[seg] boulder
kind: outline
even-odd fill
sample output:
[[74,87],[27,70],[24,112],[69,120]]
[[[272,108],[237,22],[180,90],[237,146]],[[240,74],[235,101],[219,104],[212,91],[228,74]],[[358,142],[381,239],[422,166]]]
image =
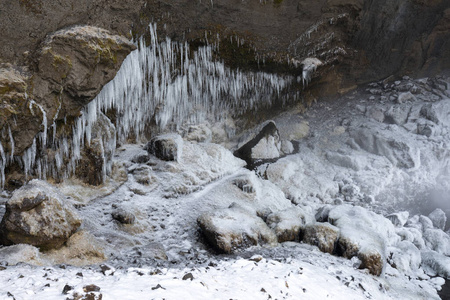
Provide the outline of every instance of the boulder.
[[330,253],[331,254],[335,252],[335,248],[339,237],[339,228],[328,223],[317,223],[313,224],[307,225],[302,230],[302,241],[311,245],[317,246],[322,252]]
[[445,278],[450,279],[450,257],[440,254],[434,251],[422,251],[421,253],[422,263],[422,267],[426,273],[432,276],[440,276]]
[[246,143],[233,153],[235,156],[245,160],[250,168],[258,161],[279,158],[281,154],[281,142],[279,133],[275,123],[272,121],[268,121],[262,128],[251,140]]
[[425,229],[423,233],[423,238],[428,249],[430,249],[442,254],[449,256],[450,256],[450,236],[440,229],[428,228],[430,229]]
[[356,256],[362,261],[360,268],[368,268],[371,273],[375,275],[380,275],[385,264],[386,260],[386,247],[397,243],[399,239],[394,226],[390,221],[382,216],[361,207],[346,205],[340,205],[329,212],[328,221],[340,229],[340,235],[335,252],[349,258]]
[[255,245],[262,244],[274,245],[278,242],[275,234],[266,224],[262,219],[257,216],[255,212],[234,203],[230,207],[223,209],[219,209],[209,212],[204,213],[198,218],[197,222],[203,233],[210,244],[220,251],[226,253],[231,253],[239,249]]
[[428,215],[429,218],[432,222],[434,227],[438,229],[445,230],[447,218],[445,213],[442,209],[438,208],[436,209]]
[[314,222],[314,216],[310,213],[300,207],[297,206],[290,208],[270,214],[267,218],[266,222],[270,228],[274,231],[277,237],[279,243],[289,241],[299,241],[301,229],[307,224]]
[[59,247],[68,240],[81,224],[81,220],[75,208],[69,203],[49,184],[43,181],[37,180],[32,180],[29,184],[15,191],[11,198],[6,204],[6,212],[0,225],[0,238],[3,245],[20,244],[20,243],[29,244],[45,250]]
[[391,253],[388,260],[389,264],[404,274],[412,274],[417,271],[420,266],[421,262],[421,254],[419,249],[412,243],[408,241],[400,241],[396,246],[391,248]]
[[406,123],[409,114],[410,108],[409,106],[401,105],[395,105],[391,107],[385,112],[385,117],[384,122],[390,124],[402,125]]
[[409,212],[405,211],[402,212],[396,213],[395,213],[387,215],[386,218],[390,220],[394,226],[399,227],[403,227],[406,223],[408,219],[409,215]]
[[117,208],[116,210],[112,212],[112,218],[122,224],[134,224],[136,219],[135,215],[129,211],[126,210],[122,208]]
[[358,253],[358,257],[361,262],[359,268],[364,269],[368,269],[371,274],[376,276],[380,276],[383,270],[385,262],[384,259],[383,255],[376,249],[372,248],[367,248],[360,250]]
[[182,153],[183,147],[183,140],[181,136],[177,134],[165,134],[152,138],[149,143],[144,147],[150,154],[154,155],[158,158],[165,161],[174,161],[181,162]]

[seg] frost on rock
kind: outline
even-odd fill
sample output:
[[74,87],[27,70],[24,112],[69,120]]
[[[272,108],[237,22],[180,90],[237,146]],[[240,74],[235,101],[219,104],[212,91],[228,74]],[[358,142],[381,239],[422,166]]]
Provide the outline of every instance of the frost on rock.
[[385,217],[390,220],[394,226],[399,227],[403,227],[406,223],[408,219],[409,215],[409,212],[406,211],[395,213],[389,215]]
[[421,264],[421,253],[419,249],[411,242],[407,241],[401,241],[394,246],[396,247],[390,247],[389,250],[391,253],[389,256],[388,261],[390,265],[398,270],[403,274],[412,275],[416,274]]
[[174,161],[181,162],[182,153],[183,147],[183,140],[181,136],[177,134],[164,134],[166,135],[161,135],[151,139],[151,141],[147,144],[146,148],[149,153],[150,154],[154,155],[160,159],[167,161]]
[[450,256],[450,236],[440,229],[435,229],[432,228],[424,230],[423,235],[426,247],[439,253],[448,256]]
[[421,251],[422,263],[422,267],[424,271],[433,276],[441,276],[445,278],[450,279],[450,257],[440,254],[434,251]]
[[306,225],[302,230],[302,241],[311,245],[317,246],[321,251],[332,254],[335,252],[336,246],[339,236],[339,228],[328,223],[317,223],[313,224]]
[[78,215],[77,211],[49,184],[43,181],[36,180],[32,180],[29,184],[15,191],[11,198],[6,204],[6,212],[0,225],[0,232],[2,235],[2,243],[6,245],[25,243],[29,244],[45,249],[57,248],[63,244],[78,228],[81,224],[81,220]]
[[387,254],[387,247],[396,243],[399,239],[395,232],[393,224],[387,219],[382,216],[361,207],[345,205],[340,205],[330,211],[328,219],[330,223],[340,229],[340,237],[338,242],[337,251],[347,258],[351,258],[356,256],[363,261],[361,267],[367,267],[372,274],[380,275],[385,265]]
[[257,216],[255,211],[250,210],[235,203],[228,208],[215,210],[211,212],[202,214],[197,221],[203,233],[211,244],[222,252],[231,253],[240,248],[261,244],[276,245],[277,241],[277,237],[270,229],[262,219]]
[[442,209],[438,208],[436,209],[428,215],[428,216],[432,222],[434,227],[438,229],[445,230],[447,219],[447,217],[445,213]]
[[266,222],[270,228],[274,230],[277,237],[279,243],[289,241],[299,241],[301,229],[306,225],[314,222],[314,217],[313,213],[310,208],[303,208],[298,206],[294,206],[294,207],[272,213],[267,217]]

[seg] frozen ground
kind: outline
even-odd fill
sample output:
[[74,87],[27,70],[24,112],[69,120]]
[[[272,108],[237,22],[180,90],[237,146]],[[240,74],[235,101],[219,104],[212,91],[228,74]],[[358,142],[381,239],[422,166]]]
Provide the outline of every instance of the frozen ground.
[[[181,162],[163,162],[152,156],[147,157],[142,145],[125,145],[116,151],[113,180],[100,189],[94,189],[71,182],[59,187],[60,191],[71,197],[83,218],[78,241],[57,251],[43,253],[30,246],[0,247],[0,299],[70,299],[89,294],[106,299],[420,299],[439,299],[437,292],[444,283],[443,277],[449,278],[450,239],[444,228],[438,229],[426,215],[438,207],[449,213],[450,151],[448,81],[442,79],[436,82],[405,79],[398,82],[376,84],[346,95],[335,101],[316,104],[305,115],[293,109],[275,119],[282,139],[298,140],[298,152],[271,163],[260,165],[256,171],[245,170],[243,161],[232,156],[231,152],[220,145],[184,141]],[[198,230],[197,217],[214,209],[229,207],[233,202],[262,213],[286,210],[298,205],[314,213],[326,205],[331,209],[347,204],[366,208],[359,216],[364,222],[353,220],[344,224],[348,230],[362,224],[372,232],[381,231],[374,239],[382,244],[388,261],[381,276],[373,276],[365,269],[356,269],[360,262],[320,252],[317,247],[301,243],[285,242],[273,247],[254,246],[231,255],[220,255],[208,246]],[[401,225],[377,228],[386,220],[383,216],[400,211],[409,211]],[[122,224],[113,219],[112,214],[119,209],[133,214],[137,221],[133,224]],[[380,214],[376,218],[369,211]],[[373,220],[384,220],[372,225]],[[433,254],[440,259],[432,261]],[[436,268],[436,261],[443,262]]]

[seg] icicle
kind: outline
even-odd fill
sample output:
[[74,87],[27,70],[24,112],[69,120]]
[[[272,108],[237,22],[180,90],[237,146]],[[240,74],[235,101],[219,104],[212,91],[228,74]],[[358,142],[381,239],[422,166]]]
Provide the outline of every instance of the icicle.
[[11,149],[10,158],[12,162],[14,155],[15,145],[11,130],[10,126],[8,126],[9,140],[10,138],[11,147]]
[[3,146],[2,145],[0,140],[0,156],[1,160],[0,165],[0,185],[3,190],[5,183],[5,173],[6,161],[6,157]]

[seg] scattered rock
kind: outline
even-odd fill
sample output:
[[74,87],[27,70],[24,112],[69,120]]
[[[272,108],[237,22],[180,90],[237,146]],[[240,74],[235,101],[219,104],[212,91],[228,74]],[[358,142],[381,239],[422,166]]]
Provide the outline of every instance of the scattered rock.
[[404,274],[413,274],[417,271],[420,266],[421,262],[421,253],[419,249],[412,243],[408,241],[401,241],[391,248],[391,254],[388,260],[391,266],[395,268]]
[[416,97],[410,92],[405,92],[407,93],[403,93],[399,94],[398,99],[397,97],[397,102],[401,104],[406,102],[409,101],[416,101]]
[[145,149],[151,154],[157,157],[162,160],[169,161],[174,161],[181,162],[182,153],[183,147],[183,141],[181,136],[177,134],[164,134],[166,135],[161,135],[151,139],[149,143],[146,145]]
[[385,117],[384,122],[390,124],[402,125],[406,123],[409,114],[410,108],[409,106],[401,105],[394,105],[389,108],[385,113]]
[[135,215],[132,213],[121,208],[119,208],[112,212],[112,218],[123,224],[134,224],[136,219]]
[[69,292],[70,291],[74,289],[74,287],[67,284],[66,284],[63,289],[62,294],[67,295]]
[[264,222],[263,220],[257,217],[256,213],[234,203],[228,208],[215,210],[211,212],[205,213],[200,216],[197,221],[203,233],[207,239],[214,247],[223,252],[227,253],[231,253],[240,248],[244,248],[252,245],[265,244],[273,245],[277,243],[277,237]]
[[330,253],[331,254],[335,252],[335,248],[339,235],[339,228],[336,227],[328,223],[315,223],[317,224],[306,225],[302,231],[302,241],[311,245],[317,246],[322,252]]
[[0,230],[3,244],[7,245],[24,243],[36,246],[46,250],[59,247],[68,240],[81,224],[81,221],[75,208],[70,204],[66,202],[65,197],[61,196],[51,185],[43,181],[37,180],[32,180],[29,184],[15,191],[13,195],[6,205],[6,212],[0,225]]
[[87,285],[83,287],[83,291],[86,292],[96,292],[100,291],[101,288],[96,285],[92,284],[88,285]]
[[194,278],[192,274],[193,273],[188,273],[184,275],[182,279],[183,280],[191,280],[191,282]]
[[167,260],[168,258],[163,245],[160,243],[156,242],[152,242],[145,245],[136,247],[133,249],[140,258],[148,259]]

